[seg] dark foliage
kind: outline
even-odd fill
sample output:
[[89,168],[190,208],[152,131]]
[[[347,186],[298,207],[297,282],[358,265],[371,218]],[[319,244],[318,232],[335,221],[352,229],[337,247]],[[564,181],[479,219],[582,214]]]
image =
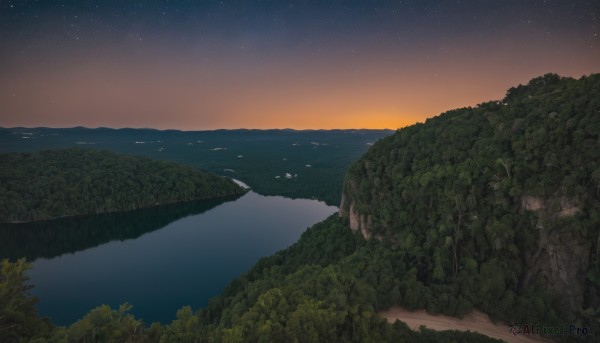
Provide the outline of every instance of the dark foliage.
[[13,222],[43,220],[67,216],[132,210],[145,207],[191,200],[220,197],[244,193],[243,189],[229,179],[197,170],[193,168],[146,158],[117,155],[111,152],[79,149],[68,149],[64,150],[49,150],[32,153],[12,153],[0,154],[0,222]]
[[28,290],[32,287],[27,282],[26,271],[32,266],[22,259],[12,263],[6,260],[0,260],[0,341],[7,343],[24,341],[28,338],[47,336],[52,329],[50,322],[47,320],[39,318],[37,314],[36,304],[37,300],[29,295]]

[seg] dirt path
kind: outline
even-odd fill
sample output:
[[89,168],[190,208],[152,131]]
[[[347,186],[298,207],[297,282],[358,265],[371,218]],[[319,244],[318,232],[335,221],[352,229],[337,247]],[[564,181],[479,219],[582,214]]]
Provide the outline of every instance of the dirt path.
[[441,315],[434,315],[428,314],[425,310],[409,311],[399,307],[394,307],[389,310],[377,313],[378,315],[393,323],[397,320],[404,322],[413,330],[419,330],[419,326],[424,326],[430,329],[439,331],[450,330],[468,331],[477,332],[493,338],[500,339],[510,343],[553,342],[538,336],[528,335],[514,335],[509,332],[509,326],[501,323],[493,323],[485,313],[476,310],[462,318],[463,319]]

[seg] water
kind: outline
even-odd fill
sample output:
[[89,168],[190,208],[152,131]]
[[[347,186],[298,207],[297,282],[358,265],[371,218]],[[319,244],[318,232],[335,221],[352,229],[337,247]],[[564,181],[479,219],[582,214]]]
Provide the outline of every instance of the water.
[[146,322],[160,321],[166,323],[174,319],[176,311],[184,305],[190,305],[195,309],[205,306],[211,297],[219,294],[231,280],[246,271],[261,257],[269,255],[294,243],[306,228],[336,212],[337,208],[314,200],[290,199],[277,196],[261,196],[251,191],[237,199],[207,201],[165,206],[123,213],[70,218],[30,224],[0,226],[0,257],[16,258],[23,255],[34,261],[29,275],[34,286],[30,293],[40,298],[38,308],[41,315],[50,317],[55,324],[67,325],[80,318],[93,308],[105,304],[116,307],[125,301],[133,305],[132,313]]

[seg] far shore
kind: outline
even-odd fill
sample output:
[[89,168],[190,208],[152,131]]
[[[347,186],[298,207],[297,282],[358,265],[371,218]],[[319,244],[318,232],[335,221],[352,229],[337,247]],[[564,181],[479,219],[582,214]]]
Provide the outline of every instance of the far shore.
[[131,209],[119,210],[103,211],[88,213],[72,214],[48,218],[38,219],[34,220],[18,221],[14,221],[4,222],[0,221],[0,225],[4,224],[9,225],[14,224],[12,225],[24,224],[49,221],[66,218],[82,217],[96,215],[109,214],[114,213],[129,212],[143,209],[147,208],[158,207],[167,205],[171,205],[190,202],[206,200],[213,200],[230,198],[236,198],[245,194],[250,190],[244,188],[244,192],[238,194],[234,194],[219,196],[208,197],[204,197],[186,200],[179,200],[175,201],[152,204]]

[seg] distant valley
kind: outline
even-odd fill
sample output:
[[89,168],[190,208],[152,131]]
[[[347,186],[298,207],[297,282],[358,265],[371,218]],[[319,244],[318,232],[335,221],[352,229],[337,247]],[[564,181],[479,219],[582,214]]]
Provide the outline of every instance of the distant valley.
[[318,199],[335,206],[339,205],[343,179],[346,169],[378,140],[394,133],[389,130],[238,130],[192,131],[140,129],[111,129],[105,128],[91,129],[79,127],[63,129],[41,128],[0,128],[0,152],[31,152],[49,149],[78,147],[88,149],[103,150],[176,162],[240,180],[250,185],[255,192],[267,195],[280,195],[295,198]]

